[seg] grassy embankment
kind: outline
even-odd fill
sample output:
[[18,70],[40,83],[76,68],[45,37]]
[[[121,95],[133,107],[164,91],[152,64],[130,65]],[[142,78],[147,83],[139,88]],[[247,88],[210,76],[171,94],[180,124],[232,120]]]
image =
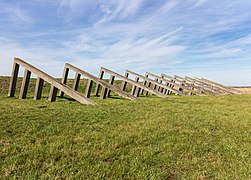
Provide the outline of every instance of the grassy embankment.
[[[117,178],[122,179],[207,179],[213,178],[226,179],[251,179],[251,95],[233,95],[216,97],[210,96],[201,97],[195,96],[182,97],[178,96],[171,96],[168,100],[155,97],[142,97],[137,101],[132,102],[118,97],[104,100],[93,98],[99,105],[94,107],[80,104],[76,102],[58,98],[56,103],[47,103],[49,85],[45,87],[42,100],[36,101],[32,99],[32,90],[29,91],[28,99],[22,100],[7,97],[7,88],[4,84],[6,78],[1,78],[0,95],[0,179],[15,177],[23,177],[27,179],[36,178],[71,177],[87,179],[98,179],[102,178],[111,179]],[[34,89],[34,79],[30,86]]]

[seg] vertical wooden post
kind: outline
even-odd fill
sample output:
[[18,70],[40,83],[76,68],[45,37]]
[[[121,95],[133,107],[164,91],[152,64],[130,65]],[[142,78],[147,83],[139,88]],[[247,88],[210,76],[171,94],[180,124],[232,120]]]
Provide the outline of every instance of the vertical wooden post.
[[175,85],[174,85],[176,81],[174,80],[173,79],[173,83],[171,87],[174,88]]
[[[63,75],[62,80],[61,82],[64,84],[68,83],[67,82],[69,72],[69,68],[66,68],[65,66]],[[59,96],[62,97],[64,96],[64,92],[62,91],[60,91]]]
[[[95,92],[95,96],[98,96],[100,87],[100,84],[98,83],[97,82]],[[103,78],[104,72],[105,71],[100,70],[100,72],[98,78],[101,79]]]
[[90,98],[92,86],[93,84],[93,80],[89,79],[88,80],[87,85],[85,93],[85,97]]
[[[169,87],[173,88],[174,87],[173,82],[174,84],[174,80],[171,80],[172,83],[169,83]],[[172,93],[171,89],[170,91],[169,89],[166,94],[168,95]]]
[[77,73],[76,73],[73,87],[74,90],[77,91],[79,85],[81,74]]
[[[163,94],[167,94],[168,90],[166,89],[164,89],[163,92]],[[169,83],[167,81],[165,85],[168,86],[169,86]]]
[[[157,84],[154,84],[154,85],[153,89],[156,90],[157,86]],[[158,82],[158,80],[159,79],[155,78],[155,81]]]
[[141,90],[141,88],[139,87],[137,87],[135,92],[135,96],[138,97],[139,97]]
[[25,69],[24,75],[20,91],[19,99],[24,99],[26,98],[29,84],[31,73],[29,70]]
[[50,93],[49,96],[48,101],[52,102],[56,101],[57,92],[58,90],[55,86],[51,85]]
[[[116,76],[111,75],[109,80],[109,84],[113,85],[115,77]],[[111,90],[109,88],[107,92],[107,97],[110,97]]]
[[41,99],[43,84],[44,84],[44,80],[42,78],[38,77],[37,78],[36,84],[35,91],[34,99],[37,100]]
[[14,97],[15,93],[16,87],[18,76],[19,69],[20,65],[14,62],[13,64],[12,73],[10,81],[10,83],[8,95],[10,97]]
[[164,89],[163,94],[167,94],[167,89]]
[[[131,93],[133,95],[135,95],[136,89],[137,88],[136,85],[133,85]],[[139,77],[135,77],[135,81],[138,82],[139,81]]]
[[[126,90],[127,81],[124,80],[122,83],[121,90],[124,91]],[[127,78],[129,77],[129,73],[126,72],[125,75],[126,79]]]
[[[163,91],[163,88],[159,86],[158,89],[158,91]],[[161,80],[158,82],[162,84],[162,80]]]
[[106,95],[107,95],[108,88],[104,87],[102,87],[102,90],[100,98],[102,99],[106,99]]
[[[146,86],[147,82],[148,81],[144,80],[143,85]],[[142,96],[144,93],[144,89],[142,89],[141,92]],[[145,77],[148,78],[148,75],[146,73]]]
[[[151,81],[150,83],[149,81],[147,87],[149,87],[150,89],[151,85]],[[146,96],[148,96],[149,92],[147,90],[146,92]]]

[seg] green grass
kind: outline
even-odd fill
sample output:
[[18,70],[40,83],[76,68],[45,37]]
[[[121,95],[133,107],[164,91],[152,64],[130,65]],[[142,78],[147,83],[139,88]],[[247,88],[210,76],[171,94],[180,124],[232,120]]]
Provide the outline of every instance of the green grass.
[[94,107],[82,105],[77,102],[59,98],[53,103],[47,102],[48,88],[46,86],[42,100],[36,101],[32,99],[32,91],[29,92],[28,99],[8,98],[6,90],[1,89],[0,100],[0,179],[10,178],[39,179],[63,178],[102,179],[251,179],[251,95],[208,96],[203,97],[195,96],[182,97],[178,96],[171,96],[168,100],[155,97],[142,97],[137,101],[133,102],[122,98],[111,98],[104,100],[93,97],[91,98],[100,105]]

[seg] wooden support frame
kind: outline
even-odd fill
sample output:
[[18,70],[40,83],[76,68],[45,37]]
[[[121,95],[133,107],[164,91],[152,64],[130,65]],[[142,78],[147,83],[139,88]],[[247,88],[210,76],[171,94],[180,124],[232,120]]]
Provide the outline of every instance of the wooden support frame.
[[[199,87],[195,86],[192,84],[180,79],[178,79],[178,76],[174,75],[176,76],[172,77],[163,73],[162,72],[161,77],[167,80],[169,80],[170,84],[171,87],[173,83],[175,85],[177,86],[178,84],[178,87],[186,90],[189,91],[189,95],[194,94],[199,95],[203,95],[203,93]],[[169,83],[168,84],[169,86]]]
[[[159,76],[149,72],[146,72],[146,75],[148,75],[148,77],[152,77],[156,79],[160,79],[158,80],[162,83],[160,84],[164,83],[164,85],[171,88],[173,90],[167,89],[163,89],[165,88],[159,89],[160,92],[160,89],[163,93],[167,94],[170,94],[172,90],[173,91],[174,90],[179,91],[184,94],[186,94],[183,91],[183,89],[185,89],[189,91],[190,92],[191,90],[183,86],[176,83],[171,79],[171,80],[166,79],[164,76]],[[176,89],[173,88],[178,88]]]
[[204,78],[196,78],[194,79],[199,80],[205,83],[212,85],[221,89],[231,94],[243,94],[239,91],[231,88],[218,83],[212,81]]
[[216,95],[219,94],[215,92],[210,89],[208,89],[193,81],[191,81],[182,77],[178,76],[179,75],[174,75],[174,80],[179,82],[189,87],[195,91],[196,91],[200,94],[207,94],[212,95]]
[[[102,87],[100,98],[104,99],[108,97],[108,90],[112,91],[120,96],[130,100],[136,100],[136,98],[128,93],[124,92],[118,87],[114,85],[113,84],[115,76],[110,76],[110,80],[109,83],[106,82],[102,80],[104,74],[103,70],[102,72],[101,70],[98,78],[85,71],[82,70],[66,62],[64,70],[65,69],[66,69],[74,71],[74,72],[79,74],[82,75],[88,79],[85,95],[86,98],[90,98],[91,93],[91,89],[93,85],[93,83],[96,83],[95,94],[97,97],[99,94],[99,89]],[[68,77],[64,78],[67,79],[67,78]],[[67,81],[64,82],[67,83]]]
[[[175,79],[170,76],[163,74],[161,74],[161,76],[156,75],[149,72],[146,72],[146,76],[147,75],[154,78],[157,78],[162,81],[161,82],[165,84],[165,86],[168,86],[173,89],[176,88],[176,90],[182,92],[183,94],[185,89],[186,91],[187,89],[188,93],[187,95],[198,94],[196,95],[200,95],[202,94],[194,90],[190,87],[184,86],[186,85],[178,80],[178,83],[177,83]],[[170,94],[170,90],[164,89],[162,89],[162,92],[166,94]],[[168,79],[164,78],[167,77]],[[181,84],[178,84],[179,82]]]
[[28,80],[30,75],[30,73],[34,73],[36,75],[40,78],[39,82],[37,82],[35,94],[35,99],[39,99],[39,95],[41,98],[41,86],[43,81],[45,81],[51,84],[51,88],[49,97],[48,101],[55,101],[56,99],[56,94],[58,89],[59,89],[72,98],[83,104],[92,105],[96,105],[96,103],[86,98],[76,91],[73,90],[69,87],[59,82],[55,79],[49,75],[35,67],[24,61],[18,58],[14,58],[13,68],[12,73],[11,81],[8,94],[10,97],[14,97],[16,87],[16,83],[18,75],[19,66],[21,66],[26,69],[25,70],[25,75],[20,93],[22,95],[19,97],[25,98],[27,88],[28,84]]
[[138,77],[144,81],[144,80],[148,82],[152,82],[150,83],[154,85],[154,89],[153,90],[154,92],[158,92],[159,94],[163,94],[162,93],[158,91],[157,87],[159,87],[170,90],[171,91],[176,94],[181,95],[185,95],[185,93],[181,92],[180,92],[177,90],[170,88],[172,87],[165,86],[165,85],[158,82],[157,81],[158,78],[156,78],[156,81],[151,79],[147,78],[146,77],[134,72],[130,71],[131,70],[126,70],[126,72],[136,77]]
[[188,81],[192,82],[193,83],[198,85],[203,88],[203,91],[207,92],[209,94],[211,93],[213,95],[220,95],[229,94],[229,93],[221,89],[216,87],[203,82],[187,76],[185,76],[185,80]]
[[[115,72],[103,67],[101,67],[100,71],[106,73],[107,73],[116,77],[117,78],[118,78],[126,82],[126,84],[131,84],[136,86],[140,88],[146,90],[144,91],[149,91],[149,92],[154,94],[159,97],[166,98],[167,98],[167,96],[151,89],[151,88],[145,86],[131,79],[129,79],[129,78]],[[122,83],[121,89],[126,88],[124,85],[124,83]]]

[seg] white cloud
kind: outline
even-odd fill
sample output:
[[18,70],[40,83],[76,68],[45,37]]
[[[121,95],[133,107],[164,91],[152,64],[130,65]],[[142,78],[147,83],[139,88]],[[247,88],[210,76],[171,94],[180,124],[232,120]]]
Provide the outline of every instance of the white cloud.
[[97,25],[107,22],[108,22],[116,18],[125,18],[131,15],[134,15],[140,8],[144,0],[115,0],[117,1],[112,0],[108,0],[100,4],[100,8],[103,10],[104,14],[103,18],[99,20],[96,24]]
[[20,8],[19,5],[20,4],[10,5],[6,3],[0,2],[0,5],[1,9],[0,13],[2,17],[5,17],[5,21],[11,21],[13,23],[18,23],[22,22],[29,23],[33,23],[34,21],[33,17],[27,13],[27,12],[24,8]]
[[[34,13],[31,8],[36,7],[41,3],[48,6],[48,23],[52,21],[44,29],[38,21],[34,29],[24,26],[25,30],[20,33],[13,32],[10,38],[6,29],[2,34],[0,49],[0,71],[8,73],[11,69],[10,63],[15,55],[31,61],[36,65],[43,67],[48,71],[57,76],[61,73],[60,69],[64,62],[71,62],[92,73],[96,73],[100,66],[106,66],[120,72],[126,69],[131,69],[141,71],[164,71],[171,68],[179,72],[192,71],[203,73],[212,67],[218,68],[222,70],[224,65],[228,62],[228,68],[242,67],[250,60],[251,42],[251,35],[247,32],[251,28],[250,23],[251,16],[250,12],[251,4],[249,0],[238,1],[224,0],[220,1],[214,0],[189,0],[183,1],[173,0],[152,2],[144,0],[67,0],[45,1],[37,0],[36,2],[28,0],[21,6],[11,5],[0,2],[1,8],[0,15],[4,15],[1,21],[19,23],[33,23],[36,18],[41,16],[40,12]],[[30,3],[31,7],[23,8]],[[54,17],[55,13],[59,17]]]

